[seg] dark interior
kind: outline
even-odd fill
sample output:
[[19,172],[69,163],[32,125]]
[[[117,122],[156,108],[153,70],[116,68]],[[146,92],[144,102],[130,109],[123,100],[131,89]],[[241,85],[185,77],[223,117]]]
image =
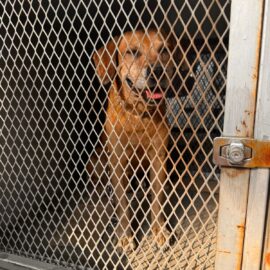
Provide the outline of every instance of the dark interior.
[[[167,117],[169,122],[173,120],[170,147],[171,157],[167,165],[173,183],[177,182],[180,173],[183,180],[179,186],[179,190],[185,189],[197,171],[201,169],[201,175],[212,172],[211,157],[205,155],[212,152],[212,139],[221,133],[223,122],[223,106],[225,99],[225,82],[227,62],[228,36],[228,22],[230,15],[230,1],[224,0],[216,2],[208,0],[202,1],[203,5],[196,0],[188,0],[189,6],[183,5],[182,1],[87,1],[43,1],[15,1],[0,4],[0,12],[2,18],[0,40],[1,47],[0,66],[0,101],[2,99],[0,123],[2,130],[0,137],[0,172],[1,176],[0,189],[4,195],[1,199],[0,208],[0,249],[41,258],[45,255],[47,261],[64,262],[93,267],[97,262],[86,259],[93,255],[83,254],[81,250],[65,248],[63,254],[60,247],[50,245],[49,240],[57,227],[64,225],[79,203],[85,200],[99,198],[98,187],[91,182],[86,167],[99,142],[103,127],[108,89],[99,83],[91,58],[93,52],[105,44],[112,37],[139,27],[145,29],[151,27],[162,28],[173,33],[178,38],[194,76],[179,71],[174,78],[173,87],[167,97],[169,101],[176,97],[182,102],[172,106],[173,115]],[[211,74],[213,87],[207,88],[207,93],[194,90],[198,84],[208,84],[210,79],[202,76],[204,62]],[[194,186],[202,186],[204,181],[199,173],[195,179]],[[191,186],[190,195],[182,205],[188,205],[194,191]],[[201,123],[200,117],[210,114]],[[99,267],[104,267],[104,261],[100,260]],[[194,155],[197,162],[189,162]],[[211,102],[217,94],[220,98]],[[196,151],[201,145],[204,151]],[[225,13],[220,16],[221,8]],[[105,192],[110,193],[110,186]],[[205,163],[206,158],[211,161]],[[184,170],[188,166],[188,172]]]

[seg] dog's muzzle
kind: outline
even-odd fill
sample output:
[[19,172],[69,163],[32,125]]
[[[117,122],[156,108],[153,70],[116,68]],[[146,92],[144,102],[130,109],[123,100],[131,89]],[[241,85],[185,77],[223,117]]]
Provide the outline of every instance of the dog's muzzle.
[[141,95],[143,98],[147,103],[156,104],[160,102],[163,99],[165,95],[165,91],[156,84],[151,83],[151,87],[147,87],[143,89],[139,89],[135,87],[133,82],[128,78],[127,77],[126,81],[131,90],[137,95]]
[[157,68],[148,67],[146,73],[147,81],[147,85],[148,86],[143,89],[139,89],[135,87],[135,85],[130,78],[127,77],[126,80],[128,85],[131,89],[136,95],[142,95],[142,96],[147,103],[156,104],[160,102],[165,96],[165,91],[167,87],[168,84],[166,75],[164,73],[164,68],[160,66],[155,67]]

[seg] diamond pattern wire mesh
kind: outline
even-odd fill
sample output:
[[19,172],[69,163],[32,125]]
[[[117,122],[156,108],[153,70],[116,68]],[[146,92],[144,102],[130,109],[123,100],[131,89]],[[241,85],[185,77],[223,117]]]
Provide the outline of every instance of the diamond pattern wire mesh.
[[[218,207],[219,169],[212,164],[212,140],[222,132],[224,108],[229,26],[230,1],[191,0],[185,1],[127,1],[14,1],[0,2],[1,29],[0,34],[0,101],[0,195],[0,250],[53,263],[96,269],[214,269],[216,223]],[[112,236],[119,221],[115,212],[116,202],[113,189],[110,183],[111,171],[108,161],[108,153],[100,141],[106,114],[108,87],[100,84],[92,59],[93,53],[114,37],[141,26],[146,30],[152,25],[173,33],[181,49],[188,70],[180,70],[181,63],[174,61],[175,73],[170,83],[171,87],[166,94],[166,113],[163,120],[169,124],[170,130],[166,168],[168,178],[165,186],[166,201],[163,206],[171,241],[164,249],[153,245],[153,236],[149,234],[151,197],[148,191],[151,186],[144,172],[131,178],[131,190],[126,190],[133,213],[132,226],[137,248],[119,254]]]

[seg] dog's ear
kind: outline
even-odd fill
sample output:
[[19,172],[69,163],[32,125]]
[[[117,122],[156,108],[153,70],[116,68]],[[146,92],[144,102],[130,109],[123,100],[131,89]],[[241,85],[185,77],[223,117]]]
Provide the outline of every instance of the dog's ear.
[[108,43],[93,54],[93,59],[96,69],[98,75],[100,80],[102,84],[107,84],[112,81],[116,72],[117,61],[116,56],[117,58],[117,46],[119,38],[120,37],[116,37],[112,39],[111,39]]

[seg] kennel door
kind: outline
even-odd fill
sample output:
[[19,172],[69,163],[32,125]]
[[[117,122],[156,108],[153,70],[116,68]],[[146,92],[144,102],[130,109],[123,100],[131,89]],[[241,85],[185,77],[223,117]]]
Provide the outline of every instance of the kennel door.
[[[185,270],[214,269],[215,257],[220,169],[212,163],[213,138],[219,136],[223,127],[231,1],[227,0],[215,1],[204,0],[140,1],[95,0],[69,1],[0,1],[0,18],[1,22],[0,41],[0,253],[0,266],[4,258],[17,255],[21,258],[31,258],[77,269],[164,269]],[[168,185],[164,186],[167,195],[165,207],[172,242],[164,249],[153,246],[148,221],[150,200],[149,181],[138,181],[134,178],[128,195],[136,217],[131,222],[136,233],[137,248],[128,254],[118,254],[112,237],[117,221],[112,189],[109,182],[110,174],[106,161],[102,162],[107,149],[97,147],[101,141],[107,105],[107,86],[100,85],[92,61],[92,55],[112,38],[140,27],[147,30],[153,25],[157,28],[164,27],[174,35],[186,61],[188,71],[181,70],[180,63],[175,63],[176,74],[166,97],[167,110],[165,119],[171,127],[168,161]],[[250,80],[246,79],[248,90],[242,94],[235,82],[242,76],[238,83],[241,87],[255,61],[255,40],[259,23],[259,14],[262,10],[262,2],[233,0],[233,22],[231,40],[231,83],[229,87],[226,132],[235,134],[229,127],[231,116],[240,114],[247,108],[254,112],[254,101],[249,105]],[[226,198],[221,198],[220,235],[228,227],[231,233],[224,243],[221,237],[220,251],[228,242],[229,249],[234,254],[235,231],[231,228],[245,217],[247,182],[246,178],[241,182],[231,181],[242,193],[237,192],[242,207],[240,212],[229,213],[232,223],[227,226],[226,207]],[[222,192],[230,196],[230,183],[224,179]],[[231,260],[235,262],[236,256],[225,257],[220,253],[218,258]],[[87,171],[90,157],[98,162],[90,164],[90,175]],[[230,123],[242,121],[235,116]],[[238,100],[233,101],[236,91]],[[250,124],[254,117],[250,114]],[[225,265],[223,269],[233,269]],[[231,111],[230,107],[239,108]]]
[[[224,127],[223,136],[229,136],[263,139],[263,135],[269,135],[269,129],[264,128],[268,125],[264,124],[270,121],[265,118],[265,113],[269,112],[269,101],[267,104],[267,100],[266,71],[262,68],[267,66],[265,57],[266,53],[266,40],[267,31],[262,31],[262,19],[264,8],[264,1],[250,1],[232,1],[231,14],[231,22],[227,86]],[[223,168],[221,174],[220,200],[216,262],[215,269],[260,269],[260,262],[262,250],[265,216],[268,186],[268,170],[259,169],[253,170],[247,169]],[[261,51],[261,42],[262,36],[264,44]],[[262,57],[260,61],[260,51]],[[256,98],[258,103],[256,108]]]

